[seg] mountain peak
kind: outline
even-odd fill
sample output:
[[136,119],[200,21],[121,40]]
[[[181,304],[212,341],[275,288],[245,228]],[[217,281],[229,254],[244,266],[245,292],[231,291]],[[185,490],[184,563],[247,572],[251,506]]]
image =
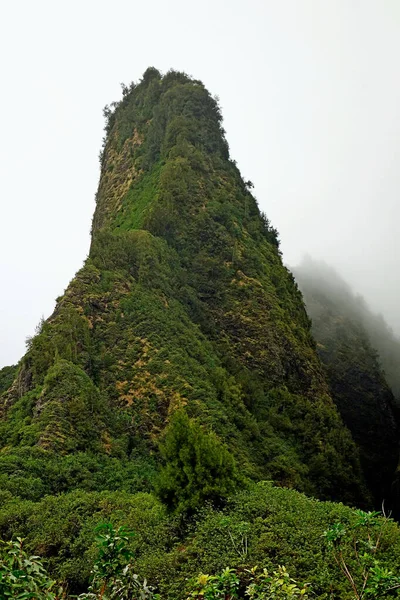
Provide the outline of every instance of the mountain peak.
[[[3,396],[2,446],[45,451],[49,466],[42,469],[44,478],[54,455],[65,457],[87,449],[106,462],[115,459],[126,461],[134,489],[152,488],[161,460],[158,440],[179,408],[211,434],[203,444],[215,443],[215,456],[220,454],[218,439],[226,444],[244,476],[256,480],[266,478],[316,496],[367,505],[371,499],[364,483],[356,448],[333,403],[316,351],[302,297],[291,274],[282,263],[277,232],[262,213],[229,153],[219,107],[202,83],[174,70],[163,76],[154,68],[147,69],[140,83],[124,87],[122,100],[105,111],[107,122],[89,257],[33,340],[20,364],[15,383]],[[69,484],[71,489],[80,484],[72,478]]]
[[123,87],[123,96],[121,101],[105,108],[106,124],[106,135],[101,160],[101,175],[97,198],[97,204],[93,222],[93,232],[105,227],[125,226],[124,219],[127,212],[137,212],[136,218],[129,225],[135,228],[145,225],[144,216],[149,209],[149,203],[142,202],[143,206],[132,207],[132,195],[128,193],[147,175],[148,179],[152,179],[151,175],[157,173],[164,161],[180,158],[182,163],[190,157],[193,161],[200,151],[216,154],[221,158],[229,160],[229,151],[221,125],[222,117],[217,102],[207,91],[201,82],[190,78],[183,73],[170,71],[163,77],[155,68],[148,68],[139,84],[132,84]]

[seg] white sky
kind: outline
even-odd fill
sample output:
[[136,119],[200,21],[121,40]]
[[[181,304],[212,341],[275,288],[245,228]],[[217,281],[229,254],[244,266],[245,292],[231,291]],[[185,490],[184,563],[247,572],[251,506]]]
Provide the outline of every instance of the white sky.
[[232,158],[236,159],[244,177],[253,181],[259,204],[280,232],[285,263],[296,264],[306,252],[333,265],[400,333],[400,259],[399,200],[400,184],[400,0],[202,0],[103,1],[85,0],[2,0],[0,8],[0,286],[0,366],[14,363],[23,355],[25,336],[32,334],[40,318],[51,314],[56,296],[61,294],[87,255],[92,214],[99,173],[98,157],[103,131],[102,107],[121,96],[120,83],[139,79],[149,65],[164,72],[171,68],[182,70],[203,81],[209,90],[220,97]]

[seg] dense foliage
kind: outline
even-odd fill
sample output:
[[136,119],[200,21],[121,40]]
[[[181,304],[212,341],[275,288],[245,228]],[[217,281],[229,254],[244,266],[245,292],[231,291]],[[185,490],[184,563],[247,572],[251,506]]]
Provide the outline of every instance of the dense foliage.
[[39,556],[31,556],[24,551],[22,538],[17,538],[15,541],[3,542],[0,549],[0,598],[7,600],[13,598],[20,600],[32,598],[36,600],[56,600],[58,596],[56,582],[49,577]]
[[[325,265],[308,259],[294,272],[305,297],[307,308],[313,322],[313,332],[318,344],[317,348],[326,371],[333,399],[361,451],[361,462],[366,479],[375,497],[376,506],[380,507],[382,500],[399,515],[399,490],[394,478],[399,458],[399,445],[400,405],[396,400],[388,382],[394,383],[387,372],[385,355],[378,354],[379,345],[373,346],[376,341],[370,330],[380,320],[369,311],[362,299],[355,297],[344,281],[331,269]],[[391,348],[395,338],[386,333],[386,349]],[[385,327],[380,330],[383,345],[385,343]]]
[[[334,557],[336,562],[347,581],[354,595],[355,600],[360,600],[392,596],[400,597],[400,576],[396,575],[386,566],[381,564],[379,553],[382,534],[388,518],[378,519],[379,512],[369,512],[357,511],[358,520],[346,527],[343,523],[336,523],[323,534],[332,548]],[[354,566],[350,566],[344,540],[352,542],[356,562]]]
[[[121,595],[123,586],[143,598],[152,598],[154,584],[162,598],[178,599],[196,590],[187,582],[209,572],[211,587],[232,576],[232,591],[266,598],[281,576],[296,597],[304,588],[288,581],[279,564],[298,581],[310,581],[316,598],[327,598],[328,591],[348,599],[345,585],[336,581],[337,567],[320,539],[333,520],[352,521],[352,511],[340,504],[325,504],[292,491],[253,482],[267,479],[319,498],[370,507],[380,492],[363,461],[368,487],[361,469],[358,448],[332,400],[300,292],[292,275],[282,262],[277,235],[230,157],[218,105],[201,83],[173,70],[164,76],[151,67],[140,82],[123,88],[122,100],[105,109],[106,128],[89,257],[58,301],[53,315],[40,324],[17,368],[3,369],[0,374],[0,532],[3,538],[24,537],[27,550],[41,554],[48,562],[50,575],[68,588],[68,593]],[[89,587],[90,567],[95,559],[94,528],[101,522],[114,523],[114,529],[103,535],[104,551]],[[382,539],[383,558],[393,562],[400,555],[397,526],[390,522]],[[119,561],[119,550],[134,554],[134,568]],[[136,532],[128,541],[119,526]],[[105,564],[114,565],[112,573],[104,571]],[[257,564],[267,571],[250,572]]]
[[165,463],[160,472],[157,484],[158,495],[167,506],[181,512],[190,512],[203,506],[205,502],[212,502],[216,505],[224,499],[228,498],[240,484],[240,480],[233,457],[213,432],[206,433],[195,420],[190,420],[184,410],[178,410],[173,415],[161,445],[161,455]]
[[[0,400],[0,413],[4,414],[0,427],[0,472],[6,472],[13,459],[21,464],[20,478],[34,479],[32,496],[20,486],[23,496],[39,498],[41,491],[59,491],[46,474],[57,461],[67,470],[74,459],[105,465],[114,459],[122,462],[116,471],[133,473],[136,489],[151,489],[155,478],[142,475],[160,467],[158,441],[173,412],[179,408],[227,445],[243,476],[255,479],[268,478],[317,496],[368,505],[369,499],[360,471],[357,451],[331,400],[319,364],[301,296],[289,271],[282,265],[277,234],[259,208],[228,152],[218,105],[201,83],[173,71],[163,77],[154,69],[147,70],[140,84],[124,88],[122,101],[105,110],[107,121],[90,256],[58,302],[54,314],[40,326],[19,366],[17,378]],[[60,491],[81,487],[82,476],[78,467],[67,488],[63,482]],[[85,477],[84,489],[99,489],[98,475]],[[102,489],[115,489],[115,484],[106,477]],[[133,484],[124,483],[123,488],[132,490]]]
[[[280,565],[284,565],[299,590],[308,583],[310,598],[354,600],[353,589],[336,561],[338,549],[355,581],[361,581],[360,556],[369,553],[372,558],[369,581],[379,583],[377,567],[389,573],[379,581],[393,584],[400,573],[400,530],[393,521],[353,510],[341,504],[313,500],[295,491],[276,487],[264,482],[232,496],[224,507],[214,508],[210,505],[192,515],[191,520],[183,522],[179,515],[171,515],[155,497],[147,493],[131,494],[116,492],[74,492],[56,497],[49,496],[38,502],[10,499],[2,504],[0,510],[0,538],[9,539],[12,535],[25,538],[23,546],[28,556],[39,554],[46,560],[47,580],[57,580],[70,595],[91,593],[95,594],[104,587],[110,591],[116,585],[128,585],[131,590],[144,585],[165,600],[186,600],[190,593],[198,591],[200,583],[219,587],[222,577],[227,585],[233,582],[232,574],[240,580],[239,593],[242,599],[245,588],[253,584],[264,587],[265,593]],[[114,527],[104,526],[99,530],[98,525],[111,522]],[[206,580],[198,578],[200,574],[209,575]],[[335,542],[339,533],[340,547]],[[225,571],[229,567],[231,576]]]
[[7,366],[0,369],[0,393],[1,393],[9,389],[12,384],[16,374],[17,370],[17,366]]

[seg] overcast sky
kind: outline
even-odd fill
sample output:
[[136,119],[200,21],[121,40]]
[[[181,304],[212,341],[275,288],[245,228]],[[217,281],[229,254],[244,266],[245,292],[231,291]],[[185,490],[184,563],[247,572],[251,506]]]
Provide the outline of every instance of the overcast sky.
[[285,263],[295,265],[306,252],[333,265],[400,333],[400,238],[399,234],[400,148],[400,0],[218,0],[195,2],[188,0],[31,1],[5,0],[0,7],[0,155],[0,282],[0,366],[17,362],[24,352],[25,337],[32,334],[41,317],[51,314],[56,296],[61,294],[87,255],[94,198],[99,176],[98,155],[103,134],[103,106],[121,97],[120,83],[139,79],[149,65],[164,72],[171,68],[182,70],[203,81],[207,88],[220,98],[232,158],[236,159],[244,177],[253,181],[259,204],[280,232]]

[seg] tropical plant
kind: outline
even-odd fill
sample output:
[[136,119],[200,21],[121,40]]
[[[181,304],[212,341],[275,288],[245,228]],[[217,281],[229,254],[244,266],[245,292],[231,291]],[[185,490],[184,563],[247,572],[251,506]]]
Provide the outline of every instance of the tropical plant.
[[128,547],[130,540],[135,534],[122,526],[115,530],[111,523],[105,523],[97,526],[97,555],[92,572],[91,582],[88,593],[81,594],[78,599],[83,600],[155,600],[159,597],[153,593],[153,588],[147,584],[146,580],[141,581],[134,571],[132,562],[133,554]]
[[230,600],[247,597],[253,600],[290,600],[294,598],[308,598],[308,585],[298,586],[297,582],[290,577],[288,572],[284,566],[279,566],[278,569],[271,574],[265,569],[258,571],[256,566],[247,572],[250,576],[250,583],[246,586],[241,582],[237,572],[233,569],[229,568],[225,568],[220,575],[213,575],[201,574],[195,579],[191,583],[193,590],[189,597],[204,600]]
[[0,598],[3,600],[12,599],[19,600],[57,600],[63,596],[63,592],[56,582],[49,577],[40,557],[34,555],[30,555],[25,551],[23,539],[18,537],[15,541],[1,542],[0,553]]
[[270,574],[265,568],[261,572],[257,572],[257,567],[250,570],[252,581],[246,589],[246,594],[250,599],[257,600],[289,600],[296,597],[303,598],[308,598],[308,584],[299,587],[296,581],[290,577],[287,569],[283,566],[279,565],[277,570]]
[[[400,576],[395,575],[390,569],[382,565],[377,557],[384,529],[389,519],[384,514],[382,519],[378,519],[380,513],[356,510],[357,518],[354,524],[346,527],[343,523],[336,523],[323,534],[332,550],[334,558],[341,571],[351,587],[355,600],[379,599],[389,596],[400,596]],[[348,554],[345,550],[344,542],[350,542],[350,546],[353,550],[356,560],[351,568],[349,561]]]
[[194,588],[189,597],[204,600],[231,600],[239,598],[239,586],[240,580],[234,569],[231,569],[227,567],[218,575],[213,575],[201,574],[192,581],[192,587]]

